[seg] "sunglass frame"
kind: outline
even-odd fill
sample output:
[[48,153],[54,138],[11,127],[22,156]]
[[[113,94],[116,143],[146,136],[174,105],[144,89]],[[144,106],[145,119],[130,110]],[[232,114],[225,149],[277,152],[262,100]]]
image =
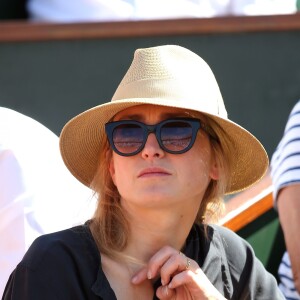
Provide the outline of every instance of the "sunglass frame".
[[[172,119],[167,119],[153,125],[148,125],[138,121],[134,120],[125,120],[109,122],[105,124],[105,131],[109,141],[111,147],[112,147],[113,151],[122,156],[133,156],[137,154],[142,151],[147,141],[148,137],[150,133],[154,133],[159,144],[162,150],[168,153],[175,154],[181,154],[186,152],[192,148],[196,139],[197,133],[199,129],[204,127],[201,120],[193,118],[170,118]],[[191,140],[188,146],[182,150],[176,151],[171,150],[165,147],[161,139],[161,128],[165,125],[173,122],[184,122],[190,125],[192,129],[192,135]],[[115,145],[113,139],[113,135],[114,131],[118,126],[123,125],[131,125],[129,124],[137,125],[141,127],[143,131],[143,141],[140,147],[136,151],[128,153],[124,153],[119,151]]]

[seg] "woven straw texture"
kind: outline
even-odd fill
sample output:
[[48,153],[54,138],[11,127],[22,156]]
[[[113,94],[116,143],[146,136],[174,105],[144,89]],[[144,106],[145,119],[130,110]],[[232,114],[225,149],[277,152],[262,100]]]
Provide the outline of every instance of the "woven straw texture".
[[67,167],[74,176],[85,185],[89,186],[93,178],[99,163],[99,149],[105,137],[104,125],[117,113],[129,107],[142,104],[149,104],[180,108],[202,113],[211,118],[222,127],[231,139],[234,159],[230,181],[231,183],[226,192],[231,193],[241,191],[258,181],[265,173],[268,166],[268,158],[266,152],[260,142],[249,132],[237,124],[229,120],[219,88],[213,73],[204,60],[189,50],[179,46],[167,45],[162,46],[136,50],[131,65],[117,89],[111,101],[88,110],[71,119],[63,128],[60,138],[60,146],[62,157]]

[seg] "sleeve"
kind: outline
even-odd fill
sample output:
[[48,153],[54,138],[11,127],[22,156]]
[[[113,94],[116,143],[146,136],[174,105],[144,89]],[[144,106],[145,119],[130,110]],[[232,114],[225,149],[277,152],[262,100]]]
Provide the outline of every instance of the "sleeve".
[[18,299],[27,300],[41,300],[39,299],[48,300],[53,300],[58,299],[55,294],[55,289],[50,289],[42,279],[41,274],[29,268],[19,264],[10,276],[5,289],[2,300],[20,300]]
[[[19,264],[10,276],[3,295],[3,300],[53,300],[82,299],[79,297],[81,290],[81,282],[78,278],[78,273],[82,273],[78,268],[77,262],[82,252],[78,250],[79,253],[76,257],[76,252],[72,249],[78,249],[77,244],[72,242],[74,234],[71,230],[66,230],[61,232],[40,236],[34,241]],[[86,259],[82,258],[83,264]]]
[[300,99],[292,110],[289,116],[285,129],[284,134],[275,151],[272,157],[270,166],[271,168],[271,175],[273,183],[274,188],[273,192],[274,200],[274,205],[276,209],[276,204],[278,193],[282,188],[289,185],[296,184],[300,183],[300,115]]
[[34,241],[24,256],[22,260],[11,274],[5,288],[2,300],[37,300],[64,299],[61,295],[61,290],[64,280],[65,272],[69,271],[67,263],[63,263],[69,259],[64,253],[63,249],[60,245],[58,238],[56,238],[56,234],[51,234],[47,235],[41,236]]
[[92,289],[99,272],[100,259],[97,247],[88,230],[87,226],[80,226],[54,233],[40,236],[34,241],[19,264],[10,276],[5,289],[2,300],[62,300],[85,299],[95,299],[95,294]]
[[246,241],[230,230],[223,227],[220,227],[218,231],[220,233],[225,253],[229,280],[232,285],[232,297],[229,299],[265,300],[270,299],[274,300],[285,299],[278,287],[275,277],[267,271],[255,255],[254,251],[247,241]]

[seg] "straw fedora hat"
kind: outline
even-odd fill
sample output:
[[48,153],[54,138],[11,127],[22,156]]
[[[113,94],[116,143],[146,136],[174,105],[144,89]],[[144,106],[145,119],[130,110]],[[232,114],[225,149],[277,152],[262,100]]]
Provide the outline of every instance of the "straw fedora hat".
[[71,119],[63,128],[60,138],[60,146],[61,154],[66,166],[75,177],[85,185],[90,186],[99,163],[99,148],[105,138],[104,125],[117,113],[129,107],[144,104],[149,104],[180,108],[202,113],[212,119],[224,129],[233,144],[233,153],[234,161],[230,181],[230,185],[225,193],[231,193],[243,190],[259,180],[265,173],[268,166],[268,158],[265,150],[259,141],[249,132],[237,124],[229,120],[217,82],[211,69],[203,59],[191,51],[180,46],[170,45],[161,46],[136,50],[132,63],[117,89],[110,102],[92,108]]

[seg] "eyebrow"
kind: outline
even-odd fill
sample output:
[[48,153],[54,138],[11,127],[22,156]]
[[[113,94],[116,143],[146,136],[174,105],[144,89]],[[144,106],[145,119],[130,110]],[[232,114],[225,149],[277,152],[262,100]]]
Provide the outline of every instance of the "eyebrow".
[[[159,115],[161,119],[165,119],[177,117],[187,117],[187,116],[184,112],[180,113],[175,113],[166,112],[168,113],[163,113],[160,115]],[[143,118],[144,116],[140,114],[130,114],[122,116],[119,120],[125,120],[127,119],[132,120],[143,121]]]

